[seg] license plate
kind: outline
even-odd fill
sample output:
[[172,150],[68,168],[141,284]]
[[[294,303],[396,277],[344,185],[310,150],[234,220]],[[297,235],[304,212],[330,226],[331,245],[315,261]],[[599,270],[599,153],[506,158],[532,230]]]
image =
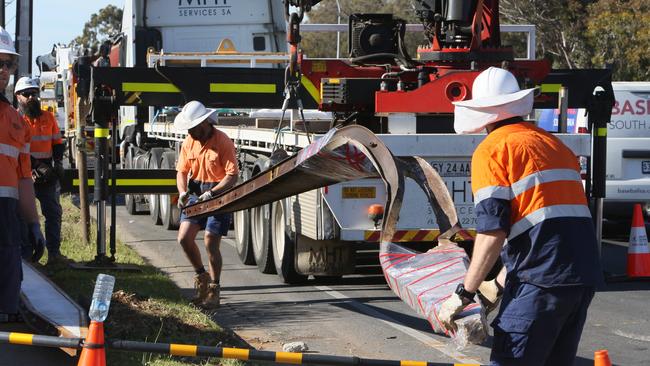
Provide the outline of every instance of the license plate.
[[376,187],[342,187],[342,199],[372,199],[376,198]]
[[468,177],[471,175],[470,162],[468,161],[434,161],[429,163],[439,174],[442,178],[451,177]]
[[650,161],[642,161],[642,173],[645,174],[650,174]]

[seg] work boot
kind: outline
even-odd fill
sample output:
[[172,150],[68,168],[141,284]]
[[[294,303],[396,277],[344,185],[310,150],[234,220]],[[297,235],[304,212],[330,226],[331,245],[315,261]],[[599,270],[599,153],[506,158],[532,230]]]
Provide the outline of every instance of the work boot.
[[497,283],[496,279],[488,281],[483,281],[478,290],[478,295],[486,311],[486,315],[488,314],[498,307],[502,296],[503,288]]
[[199,306],[204,302],[208,295],[208,287],[211,281],[210,273],[206,272],[202,273],[194,276],[194,287],[196,290],[196,294],[192,301],[193,304]]
[[57,254],[48,254],[48,259],[46,265],[47,266],[67,265],[70,261],[67,257],[59,253],[55,253]]
[[201,305],[202,308],[207,309],[212,309],[216,308],[220,306],[220,285],[218,284],[210,283],[208,287],[208,293],[206,298]]

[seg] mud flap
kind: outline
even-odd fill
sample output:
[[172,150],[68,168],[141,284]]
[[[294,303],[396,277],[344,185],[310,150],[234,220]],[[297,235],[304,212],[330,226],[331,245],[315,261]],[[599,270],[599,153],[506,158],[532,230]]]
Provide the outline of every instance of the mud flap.
[[330,276],[336,276],[353,273],[355,266],[355,253],[350,244],[332,240],[314,240],[298,233],[296,247],[296,271],[301,274],[307,275]]

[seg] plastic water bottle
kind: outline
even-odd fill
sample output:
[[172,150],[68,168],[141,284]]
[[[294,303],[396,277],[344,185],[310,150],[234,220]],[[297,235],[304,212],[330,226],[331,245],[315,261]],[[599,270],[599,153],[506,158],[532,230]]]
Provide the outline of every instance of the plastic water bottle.
[[98,274],[93,294],[91,305],[89,312],[89,316],[92,321],[102,322],[107,318],[115,281],[115,277],[110,275],[102,274]]

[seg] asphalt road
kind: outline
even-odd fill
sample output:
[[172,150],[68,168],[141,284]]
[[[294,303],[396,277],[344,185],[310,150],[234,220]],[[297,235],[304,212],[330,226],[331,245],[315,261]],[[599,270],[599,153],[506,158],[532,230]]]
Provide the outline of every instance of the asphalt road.
[[[307,343],[310,352],[316,353],[405,360],[422,360],[438,362],[488,363],[490,339],[485,345],[471,345],[463,349],[456,348],[448,338],[434,334],[425,320],[421,319],[386,286],[382,276],[350,276],[333,283],[320,283],[313,281],[301,286],[287,286],[274,275],[265,275],[258,272],[256,267],[242,265],[237,257],[231,237],[226,237],[222,246],[224,269],[222,276],[222,306],[213,316],[218,323],[232,329],[252,346],[259,349],[279,351],[284,343],[300,341]],[[619,365],[650,365],[650,281],[640,282],[611,282],[595,296],[580,345],[576,365],[593,365],[593,353],[599,349],[608,349],[613,362]],[[175,240],[176,233],[153,226],[147,215],[131,216],[121,207],[118,212],[118,233],[123,241],[134,248],[152,264],[165,272],[191,297],[192,291],[192,270]],[[624,273],[627,243],[611,242],[604,245],[602,251],[605,270],[611,273]]]
[[[386,286],[382,276],[350,276],[331,284],[313,281],[301,286],[287,286],[274,275],[265,275],[258,272],[256,267],[242,265],[237,257],[231,237],[226,237],[223,244],[224,270],[222,277],[222,307],[212,315],[218,323],[233,330],[253,347],[263,350],[281,351],[283,343],[303,341],[313,353],[405,360],[424,360],[434,362],[488,363],[490,339],[483,345],[473,345],[460,350],[446,338],[432,333],[426,320],[421,319]],[[611,282],[595,296],[580,345],[576,365],[593,365],[593,352],[599,349],[608,349],[612,360],[617,365],[650,365],[650,281],[640,282]],[[154,226],[147,215],[130,216],[121,206],[118,210],[118,235],[122,241],[134,248],[153,265],[168,273],[189,298],[193,292],[193,272],[175,239],[177,233]],[[0,345],[0,366],[20,364],[56,365],[75,364],[74,360],[56,349],[32,348],[22,346]],[[602,252],[605,269],[611,273],[624,273],[627,243],[609,242],[603,246]],[[29,332],[28,329],[0,328],[4,330]]]

